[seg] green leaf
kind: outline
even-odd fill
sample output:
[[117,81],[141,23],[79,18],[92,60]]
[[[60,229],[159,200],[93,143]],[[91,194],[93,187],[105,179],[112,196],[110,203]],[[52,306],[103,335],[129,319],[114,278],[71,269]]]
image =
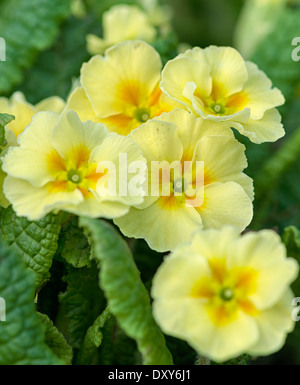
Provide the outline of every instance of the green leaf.
[[60,215],[49,214],[44,218],[38,221],[33,222],[29,221],[24,217],[18,217],[11,207],[6,208],[8,209],[2,211],[1,221],[2,233],[2,238],[17,251],[29,268],[34,272],[36,277],[35,282],[36,290],[49,278],[49,270],[52,264],[52,260],[57,248],[57,243],[58,237],[61,227],[61,219]]
[[[94,357],[98,354],[98,349],[102,343],[103,337],[102,329],[107,321],[111,318],[111,314],[107,308],[95,321],[91,327],[88,330],[86,334],[82,345],[77,358],[77,364],[82,365],[91,365],[94,361]],[[95,363],[97,364],[97,360]]]
[[62,227],[62,230],[60,236],[59,243],[62,244],[61,257],[76,268],[80,268],[91,265],[90,254],[90,246],[86,237],[84,234],[82,229],[78,227],[78,217],[74,216]]
[[3,127],[5,126],[13,120],[16,118],[12,115],[4,113],[0,113],[0,126]]
[[102,365],[133,365],[142,364],[142,359],[140,353],[138,352],[136,342],[132,339],[128,337],[125,333],[120,327],[116,321],[115,317],[112,316],[105,324],[101,331],[103,335],[103,339],[99,353],[99,363]]
[[5,126],[13,120],[16,118],[12,115],[3,113],[0,113],[0,147],[2,147],[6,146],[7,143],[5,139]]
[[81,67],[83,62],[87,61],[90,57],[86,49],[86,34],[95,32],[95,26],[100,25],[95,19],[94,15],[88,15],[85,19],[79,20],[73,17],[69,18],[61,27],[60,34],[57,39],[54,46],[50,49],[43,52],[39,55],[33,67],[28,71],[28,75],[22,84],[17,88],[27,96],[29,101],[34,104],[47,97],[53,95],[57,95],[65,99],[68,95],[72,86],[72,82],[79,77]]
[[117,319],[121,327],[129,337],[133,338],[137,342],[138,348],[142,355],[144,364],[172,364],[172,357],[166,346],[164,337],[153,318],[149,295],[140,278],[140,273],[135,264],[130,251],[125,241],[122,239],[114,228],[105,222],[87,218],[80,218],[79,224],[83,227],[92,245],[94,258],[100,263],[100,285],[105,293],[110,311]]
[[0,3],[0,36],[6,40],[6,61],[1,63],[0,93],[9,92],[13,86],[21,82],[24,75],[24,70],[30,67],[38,53],[48,48],[53,44],[58,32],[59,25],[70,13],[70,0],[5,0]]
[[0,322],[0,365],[63,365],[63,361],[54,355],[45,342],[45,326],[41,321],[37,315],[34,304],[34,274],[26,268],[15,251],[0,242],[0,297],[4,299],[6,303],[6,322]]
[[94,262],[90,268],[75,269],[70,266],[67,274],[64,279],[67,284],[67,288],[65,292],[60,294],[59,299],[64,313],[63,318],[67,320],[66,335],[69,342],[74,348],[79,349],[82,343],[88,328],[92,325],[94,321],[102,312],[105,307],[105,302],[101,291],[98,284],[98,270]]
[[41,314],[42,313],[37,313],[40,319],[46,328],[45,337],[45,341],[46,343],[53,353],[67,365],[71,365],[72,357],[72,349],[67,343],[64,337],[57,329],[47,315]]

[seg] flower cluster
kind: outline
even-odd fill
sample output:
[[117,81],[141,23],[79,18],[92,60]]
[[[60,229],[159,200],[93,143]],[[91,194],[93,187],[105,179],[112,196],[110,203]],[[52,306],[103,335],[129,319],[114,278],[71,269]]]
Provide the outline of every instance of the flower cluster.
[[[289,287],[297,273],[297,264],[287,257],[278,235],[271,231],[240,235],[252,221],[254,192],[252,179],[243,172],[247,166],[245,147],[234,137],[233,127],[255,143],[272,142],[283,136],[284,131],[277,107],[285,103],[282,94],[254,63],[246,62],[234,48],[226,47],[192,48],[163,65],[159,54],[150,44],[155,37],[156,29],[141,9],[124,5],[113,8],[104,15],[104,38],[88,37],[90,53],[99,53],[82,65],[79,84],[70,94],[66,103],[57,97],[47,99],[34,106],[30,105],[21,93],[14,94],[11,99],[0,98],[0,110],[15,115],[16,120],[6,128],[7,147],[2,153],[3,206],[12,205],[17,215],[36,221],[51,212],[65,211],[78,215],[113,219],[124,236],[144,239],[152,249],[161,252],[171,251],[158,270],[153,282],[154,316],[164,332],[185,340],[200,353],[218,361],[223,361],[245,352],[256,355],[266,355],[278,350],[293,327],[290,311],[291,293]],[[131,26],[124,35],[124,24]]]

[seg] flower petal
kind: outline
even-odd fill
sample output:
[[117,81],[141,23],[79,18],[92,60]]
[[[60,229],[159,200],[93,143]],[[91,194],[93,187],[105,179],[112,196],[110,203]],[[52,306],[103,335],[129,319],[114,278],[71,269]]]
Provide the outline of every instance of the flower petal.
[[265,73],[258,68],[257,65],[251,62],[246,62],[247,67],[249,75],[249,79],[245,85],[244,90],[245,94],[247,95],[249,100],[246,106],[251,109],[251,119],[257,120],[261,119],[264,115],[265,111],[269,110],[275,107],[280,106],[284,104],[285,100],[281,92],[276,88],[271,88],[272,86],[271,80],[267,77]]
[[192,161],[196,145],[201,138],[208,135],[225,135],[233,138],[233,133],[230,127],[231,127],[230,123],[220,123],[199,118],[196,117],[192,114],[182,109],[176,109],[168,113],[163,113],[160,117],[156,118],[158,120],[173,123],[178,127],[178,136],[183,146],[184,153],[182,158],[187,161]]
[[55,112],[60,113],[64,110],[65,106],[65,102],[60,97],[54,96],[52,97],[50,97],[43,100],[35,106],[38,112],[39,111],[51,111]]
[[148,162],[155,161],[166,161],[170,163],[177,160],[181,160],[183,150],[181,142],[177,134],[177,128],[174,123],[170,123],[158,120],[150,120],[132,132],[130,136],[140,147],[144,155]]
[[232,248],[228,261],[228,267],[241,266],[246,266],[252,268],[259,273],[257,280],[257,287],[255,291],[249,298],[253,303],[257,309],[261,310],[266,309],[273,305],[280,299],[287,286],[291,284],[296,277],[298,272],[298,267],[296,261],[290,258],[286,259],[286,251],[284,246],[281,242],[280,238],[274,231],[268,230],[264,230],[258,233],[248,233],[236,242]]
[[71,94],[68,100],[67,105],[68,109],[73,110],[77,113],[79,117],[82,122],[89,120],[96,123],[100,123],[101,119],[97,117],[87,96],[86,93],[82,87],[77,87]]
[[144,238],[152,249],[161,252],[163,252],[174,249],[180,242],[185,242],[189,240],[193,231],[203,227],[200,216],[194,208],[182,206],[172,209],[165,209],[162,205],[162,198],[160,198],[150,206],[143,210],[132,208],[127,215],[114,221],[117,226],[119,227],[123,234],[129,237],[140,238]]
[[58,114],[51,112],[40,112],[34,116],[30,125],[18,138],[19,147],[11,147],[3,160],[3,170],[11,176],[29,181],[32,184],[37,187],[41,186],[53,179],[53,178],[49,171],[47,160],[47,155],[53,151],[53,147],[51,144],[51,138],[53,129],[59,118]]
[[204,228],[212,228],[219,229],[226,225],[231,225],[236,227],[242,232],[251,222],[253,215],[253,208],[251,200],[241,186],[234,182],[228,182],[226,183],[213,183],[204,187],[204,202],[202,206],[197,209],[201,216],[203,222]]
[[56,209],[63,210],[66,205],[66,207],[71,203],[78,205],[83,199],[82,194],[77,190],[70,192],[50,193],[46,187],[35,187],[26,181],[8,176],[5,179],[3,188],[6,196],[12,204],[14,209],[18,216],[25,216],[30,220],[38,220],[42,218],[50,212]]
[[[97,187],[98,196],[100,201],[113,201],[125,204],[126,205],[137,205],[143,202],[142,190],[138,193],[138,185],[143,185],[147,169],[146,161],[142,154],[141,150],[137,144],[129,137],[120,136],[116,134],[110,134],[100,145],[96,147],[91,154],[90,161],[99,165],[99,162],[111,162],[114,170],[110,172],[112,178],[116,177],[115,184],[116,190],[114,195],[106,195],[102,196],[101,189],[101,180]],[[103,168],[105,168],[105,164],[103,164]],[[133,170],[129,169],[133,166]]]
[[82,123],[78,116],[74,111],[70,110],[70,111],[63,113],[53,130],[51,139],[53,146],[63,158],[73,150],[84,147],[90,152],[98,145],[110,134],[104,125],[100,123],[94,123],[89,121]]
[[81,71],[81,83],[90,101],[97,116],[102,118],[123,113],[127,109],[150,97],[155,87],[160,80],[161,62],[159,54],[152,47],[146,43],[141,41],[128,41],[119,44],[107,50],[105,57],[99,56],[94,56],[89,62],[84,64]]
[[248,353],[254,356],[262,356],[269,355],[281,349],[285,342],[286,338],[286,334],[292,331],[295,324],[291,317],[292,309],[291,302],[292,304],[293,293],[288,289],[283,295],[281,299],[272,307],[263,311],[255,318],[259,329],[259,338],[255,344],[248,350]]
[[191,110],[191,95],[186,92],[184,97],[184,92],[185,88],[188,83],[193,83],[192,93],[193,95],[196,89],[198,93],[204,96],[208,96],[210,94],[212,87],[212,80],[210,76],[210,68],[206,62],[206,61],[199,62],[191,58],[181,56],[168,62],[162,72],[162,80],[160,84],[161,89],[170,97],[183,104]]
[[210,46],[204,49],[197,47],[188,52],[188,56],[192,57],[200,62],[205,60],[211,68],[210,75],[217,85],[222,88],[222,96],[227,97],[235,93],[242,91],[244,85],[248,79],[248,75],[246,66],[244,60],[237,50],[231,47],[224,47]]
[[250,119],[245,125],[242,125],[234,123],[231,125],[235,128],[243,135],[248,137],[252,142],[258,144],[266,142],[274,142],[279,139],[285,135],[285,131],[281,122],[281,114],[275,108],[266,111],[261,119],[257,120]]

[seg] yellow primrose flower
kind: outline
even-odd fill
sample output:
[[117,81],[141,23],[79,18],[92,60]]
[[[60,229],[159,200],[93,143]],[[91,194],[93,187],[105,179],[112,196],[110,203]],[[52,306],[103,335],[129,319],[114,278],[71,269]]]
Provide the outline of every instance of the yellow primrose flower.
[[[192,231],[203,228],[220,228],[227,224],[236,226],[241,232],[250,223],[253,214],[252,210],[253,188],[252,180],[242,172],[247,166],[244,146],[235,139],[229,125],[197,118],[192,114],[184,110],[176,109],[144,124],[132,132],[130,136],[141,148],[148,163],[148,186],[145,186],[146,194],[143,204],[131,208],[129,213],[123,217],[114,221],[127,237],[144,238],[152,249],[162,252],[174,249],[179,243],[184,242],[190,238]],[[153,162],[164,162],[168,163],[162,165],[158,180],[152,177],[158,171],[152,168]],[[197,169],[197,162],[204,162],[204,168]],[[169,166],[176,162],[174,169]]]
[[[104,188],[114,173],[118,175],[119,161],[119,153],[125,154],[129,163],[139,161],[146,165],[139,148],[130,138],[120,136],[108,132],[104,124],[96,124],[89,121],[82,123],[74,111],[64,112],[61,116],[52,112],[41,112],[35,115],[32,121],[23,134],[18,137],[18,147],[11,147],[3,159],[3,169],[8,175],[4,182],[4,192],[7,198],[12,204],[18,216],[25,216],[31,220],[37,220],[54,210],[63,210],[85,216],[114,218],[124,214],[128,211],[128,204],[140,204],[143,200],[142,193],[136,196],[123,194],[110,195],[109,190]],[[99,164],[109,162],[115,165],[115,170],[104,166],[99,168]]]
[[99,55],[94,57],[87,63],[83,64],[81,72],[81,87],[76,88],[68,100],[68,108],[72,109],[77,112],[82,121],[90,120],[104,123],[108,129],[122,135],[127,135],[134,129],[149,119],[158,116],[162,113],[170,111],[179,105],[163,94],[159,87],[162,64],[159,54],[147,43],[140,41],[128,41],[117,45],[109,49],[104,57]]
[[139,0],[139,2],[143,8],[145,10],[152,25],[159,27],[161,29],[169,30],[171,27],[170,23],[172,18],[173,12],[171,7],[167,5],[161,5],[159,1],[160,0]]
[[171,254],[167,256],[154,277],[152,291],[154,317],[165,333],[185,340],[200,354],[219,362],[225,361],[244,353],[256,356],[273,354],[283,346],[287,333],[291,332],[294,326],[291,303],[293,295],[288,285],[297,277],[298,266],[295,260],[286,257],[286,250],[275,231],[265,230],[255,233],[248,233],[241,237],[236,229],[225,227],[221,231],[213,230],[199,231],[194,234],[191,242],[180,246]]
[[38,112],[45,111],[51,111],[61,113],[65,107],[65,102],[60,98],[56,96],[47,98],[35,105],[33,105],[27,102],[25,96],[20,92],[15,92],[10,99],[4,97],[0,97],[0,112],[8,113],[15,116],[15,120],[9,124],[9,129],[14,133],[16,137],[22,132],[24,131],[25,127],[29,125],[34,114]]
[[227,121],[243,135],[247,136],[253,143],[271,142],[275,141],[284,135],[284,131],[281,121],[281,117],[276,108],[284,103],[284,97],[277,88],[273,88],[270,80],[253,62],[245,62],[241,55],[233,48],[211,46],[204,49],[197,47],[187,51],[167,63],[162,74],[161,89],[170,97],[179,102],[190,111],[206,119],[217,121]]
[[87,49],[91,55],[102,54],[104,53],[106,49],[118,43],[128,40],[141,40],[152,43],[156,36],[156,29],[150,22],[147,14],[138,7],[130,5],[121,4],[111,7],[103,16],[103,40],[95,35],[91,34],[87,36]]
[[[17,145],[17,136],[24,131],[25,127],[29,125],[34,114],[41,111],[51,111],[59,113],[65,108],[65,103],[61,98],[54,96],[46,99],[35,105],[35,106],[27,102],[25,96],[20,92],[15,92],[10,99],[4,97],[0,97],[0,112],[7,113],[15,116],[15,120],[10,122],[9,126],[5,128],[5,135],[7,144],[1,155],[4,155],[9,147]],[[9,202],[6,198],[3,192],[3,183],[6,175],[1,168],[0,170],[0,206],[5,208],[9,206]]]

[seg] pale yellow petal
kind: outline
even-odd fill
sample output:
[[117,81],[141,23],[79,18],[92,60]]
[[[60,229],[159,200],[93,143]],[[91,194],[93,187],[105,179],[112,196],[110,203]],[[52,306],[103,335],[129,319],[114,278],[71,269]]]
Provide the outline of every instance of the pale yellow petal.
[[82,194],[77,190],[72,192],[50,193],[46,187],[35,187],[26,181],[7,176],[4,182],[4,192],[9,201],[11,202],[16,213],[20,217],[24,216],[31,220],[38,220],[54,210],[64,210],[64,207],[71,203],[78,204],[83,200]]
[[144,238],[152,249],[161,252],[172,250],[181,243],[189,241],[192,233],[197,229],[202,228],[202,224],[200,216],[193,207],[185,207],[183,206],[176,209],[165,209],[162,207],[161,198],[147,208],[143,210],[132,208],[128,214],[121,218],[115,220],[115,224],[119,227],[123,234],[129,237],[140,238]]
[[[168,62],[162,72],[162,80],[160,84],[161,89],[170,97],[183,104],[190,109],[192,108],[192,102],[191,98],[196,91],[202,96],[207,96],[210,94],[212,87],[212,80],[210,76],[210,68],[206,62],[204,61],[200,63],[193,59],[188,57],[180,57]],[[190,93],[185,89],[187,84],[191,84],[193,86]]]
[[39,103],[35,105],[37,111],[52,111],[58,113],[60,113],[64,110],[65,106],[65,102],[60,97],[54,96],[52,97],[50,97],[43,100]]
[[97,116],[102,118],[123,113],[127,108],[139,105],[141,101],[146,100],[150,97],[154,89],[160,80],[161,62],[160,56],[151,46],[144,42],[140,41],[128,41],[119,44],[107,50],[105,57],[99,56],[94,56],[89,62],[84,64],[81,71],[81,82]]
[[211,229],[201,230],[194,233],[191,244],[184,249],[184,247],[179,248],[177,252],[190,253],[198,253],[202,255],[207,259],[226,258],[228,257],[231,250],[232,245],[238,238],[240,234],[236,227],[229,226],[225,226],[220,230]]
[[204,49],[195,46],[192,50],[188,50],[185,54],[181,55],[194,59],[202,66],[204,61],[210,66],[210,75],[214,81],[222,90],[222,96],[226,97],[241,91],[248,78],[247,69],[244,60],[237,50],[231,47],[224,47],[210,46]]
[[64,210],[72,213],[77,215],[86,216],[94,218],[105,218],[110,219],[117,218],[126,214],[129,210],[129,206],[121,203],[122,202],[116,202],[100,201],[94,196],[87,198],[83,201],[77,205],[64,205]]
[[236,227],[242,232],[251,222],[253,215],[253,208],[251,200],[241,186],[234,182],[228,182],[226,183],[214,183],[204,187],[204,202],[202,206],[197,209],[201,216],[203,222],[204,228],[212,228],[219,229],[226,225],[231,225]]
[[10,107],[10,111],[2,111],[5,112],[10,113],[15,116],[15,120],[11,122],[9,127],[14,133],[17,138],[19,134],[23,132],[25,128],[29,125],[33,116],[37,112],[36,108],[27,102],[24,96],[21,92],[17,92],[12,95],[9,103]]
[[263,356],[272,354],[282,348],[285,342],[287,333],[289,333],[294,329],[295,324],[291,317],[292,311],[292,298],[294,296],[290,289],[286,291],[277,303],[272,307],[261,312],[256,320],[259,331],[259,338],[255,344],[248,350],[248,353],[254,356]]
[[53,179],[52,175],[49,172],[47,157],[53,150],[53,146],[51,144],[51,138],[53,129],[59,118],[58,114],[51,112],[40,112],[34,116],[30,125],[18,138],[19,147],[11,147],[3,160],[3,170],[12,177],[23,179],[28,181],[37,187],[41,186]]
[[[210,269],[206,258],[205,258],[198,252],[194,252],[184,245],[177,247],[173,253],[166,257],[154,276],[151,294],[153,298],[159,300],[162,298],[178,300],[183,299],[188,299],[190,296],[194,285],[203,277],[210,275]],[[190,251],[186,255],[185,253],[186,249]]]
[[168,113],[164,113],[159,117],[155,119],[172,123],[174,123],[178,128],[178,135],[183,146],[183,159],[190,162],[193,158],[195,148],[198,141],[203,137],[209,135],[221,135],[226,136],[233,137],[233,133],[230,127],[231,127],[230,123],[225,122],[221,123],[203,119],[195,117],[193,114],[186,111],[182,109],[176,109]]
[[251,62],[246,63],[248,71],[249,77],[247,82],[244,87],[244,91],[249,99],[247,105],[251,110],[251,119],[257,120],[263,118],[265,111],[269,110],[275,107],[281,106],[285,101],[281,91],[276,88],[272,88],[271,80],[267,77],[265,73],[258,68],[257,65]]
[[246,66],[244,60],[237,50],[231,47],[221,47],[211,46],[204,49],[203,52],[207,62],[210,65],[211,69],[210,75],[218,85],[222,87],[222,95],[226,97],[238,92],[242,91],[243,88],[248,79],[248,75]]
[[81,148],[86,148],[90,152],[98,145],[110,134],[104,125],[99,123],[94,123],[90,121],[82,123],[78,116],[74,111],[70,110],[70,111],[63,113],[60,117],[53,131],[51,140],[54,147],[63,158],[73,150]]
[[83,88],[81,87],[77,87],[71,94],[67,102],[67,108],[76,112],[82,122],[89,120],[96,123],[100,123],[101,119],[97,117],[87,96]]
[[248,233],[236,242],[233,247],[228,262],[228,266],[232,267],[237,266],[246,266],[251,268],[258,272],[257,286],[255,291],[249,298],[258,309],[267,309],[279,300],[288,286],[296,279],[298,271],[298,266],[295,260],[291,258],[287,259],[285,247],[281,242],[280,238],[274,231],[268,230],[264,230],[257,233]]
[[127,40],[139,39],[147,42],[151,42],[155,39],[156,32],[155,28],[149,23],[148,15],[136,6],[123,4],[119,4],[111,8],[103,15],[103,22],[104,36],[106,41],[112,44]]
[[87,48],[88,52],[92,55],[103,54],[108,47],[109,47],[110,43],[104,39],[101,38],[93,34],[89,34],[86,36],[87,44]]
[[245,125],[235,124],[231,125],[235,128],[243,135],[248,137],[252,142],[258,144],[266,142],[274,142],[276,141],[285,135],[285,131],[281,122],[281,114],[274,108],[266,111],[261,119],[257,120],[250,119]]
[[[144,191],[141,188],[145,179],[147,168],[147,164],[138,145],[129,137],[120,136],[116,134],[110,134],[103,142],[92,151],[90,158],[90,162],[98,164],[104,161],[103,168],[105,169],[105,162],[111,162],[116,172],[116,187],[114,196],[110,195],[108,189],[106,194],[103,196],[101,192],[102,183],[100,181],[96,188],[99,196],[99,200],[103,201],[113,201],[125,204],[126,205],[137,205],[143,202],[143,195]],[[108,171],[108,177],[114,178],[114,171]],[[136,171],[130,169],[130,167],[135,168],[136,165]]]
[[150,120],[132,132],[130,136],[140,147],[145,157],[149,163],[149,167],[151,161],[166,161],[170,163],[177,160],[181,160],[183,150],[181,142],[177,134],[177,128],[175,124],[156,120]]
[[217,362],[223,362],[236,357],[242,354],[259,339],[259,333],[257,325],[254,319],[240,311],[239,311],[235,320],[222,327],[216,327],[212,322],[205,308],[201,303],[199,306],[190,306],[185,309],[186,315],[186,322],[184,326],[186,331],[186,341],[200,354],[208,357]]
[[224,182],[235,181],[235,176],[239,176],[243,170],[247,167],[247,160],[245,154],[245,146],[232,137],[220,136],[207,136],[200,139],[195,149],[194,157],[193,161],[204,161],[205,172],[208,178],[208,181],[217,182]]

